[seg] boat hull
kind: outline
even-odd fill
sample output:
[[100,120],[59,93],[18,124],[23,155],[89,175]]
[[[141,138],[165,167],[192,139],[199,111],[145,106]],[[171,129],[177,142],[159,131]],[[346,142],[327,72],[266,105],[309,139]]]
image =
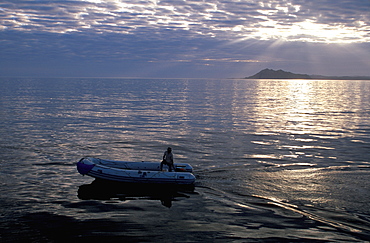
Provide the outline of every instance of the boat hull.
[[[195,176],[189,172],[174,172],[160,171],[159,169],[160,163],[148,162],[135,162],[115,161],[92,158],[82,158],[77,164],[77,168],[80,174],[90,176],[99,179],[121,182],[130,183],[174,184],[185,185],[193,184],[195,181]],[[176,164],[175,167],[184,171],[192,171],[191,165],[185,164]]]

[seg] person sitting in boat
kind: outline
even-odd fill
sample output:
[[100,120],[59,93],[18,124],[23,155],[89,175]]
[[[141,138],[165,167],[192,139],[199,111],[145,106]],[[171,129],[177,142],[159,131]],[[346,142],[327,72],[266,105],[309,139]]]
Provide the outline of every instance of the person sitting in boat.
[[164,152],[163,159],[160,165],[160,170],[162,171],[163,166],[164,164],[168,166],[169,168],[169,172],[172,172],[172,168],[174,172],[175,170],[173,158],[172,150],[169,146],[167,149],[168,150]]

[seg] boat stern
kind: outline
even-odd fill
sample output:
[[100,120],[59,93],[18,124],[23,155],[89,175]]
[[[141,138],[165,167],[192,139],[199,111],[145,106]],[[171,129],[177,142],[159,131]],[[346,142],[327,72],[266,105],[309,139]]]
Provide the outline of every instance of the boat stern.
[[191,173],[183,173],[179,172],[181,173],[177,173],[176,182],[178,184],[194,184],[196,179],[194,175]]
[[175,170],[178,172],[193,172],[193,169],[191,165],[182,163],[178,163],[180,164],[175,164]]

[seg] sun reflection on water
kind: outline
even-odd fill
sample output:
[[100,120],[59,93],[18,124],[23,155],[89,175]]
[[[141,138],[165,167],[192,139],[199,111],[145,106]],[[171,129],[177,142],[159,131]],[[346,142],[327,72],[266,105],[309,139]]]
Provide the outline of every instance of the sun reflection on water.
[[[331,195],[331,186],[336,179],[344,184],[345,178],[339,178],[337,170],[350,170],[353,166],[351,161],[343,160],[350,153],[356,154],[356,152],[343,149],[341,144],[347,141],[358,141],[361,136],[362,124],[367,124],[369,120],[362,115],[366,98],[358,95],[364,87],[362,82],[352,82],[352,87],[348,87],[349,83],[344,81],[300,80],[259,80],[256,84],[253,112],[255,121],[253,133],[254,137],[251,142],[255,147],[254,153],[245,155],[246,159],[255,159],[265,168],[260,171],[254,172],[246,178],[246,184],[252,182],[263,184],[255,193],[272,197],[284,198],[290,201],[299,201],[318,205],[343,203],[342,200],[349,200],[340,194]],[[250,115],[251,107],[245,107],[245,112]],[[359,160],[366,160],[366,156],[358,156]],[[347,187],[339,184],[336,191],[340,191],[340,186]],[[357,166],[352,169],[357,170]]]
[[[274,146],[282,149],[286,156],[293,156],[297,154],[301,156],[311,149],[316,149],[329,150],[334,148],[323,142],[318,143],[318,140],[327,140],[354,136],[347,131],[355,129],[359,122],[355,112],[360,110],[361,98],[340,92],[346,83],[338,81],[298,80],[268,80],[261,81],[256,85],[261,84],[256,90],[254,113],[256,122],[254,133],[257,139],[251,142],[263,146]],[[246,107],[246,111],[249,112],[250,107]],[[279,135],[279,139],[275,139],[275,135]]]

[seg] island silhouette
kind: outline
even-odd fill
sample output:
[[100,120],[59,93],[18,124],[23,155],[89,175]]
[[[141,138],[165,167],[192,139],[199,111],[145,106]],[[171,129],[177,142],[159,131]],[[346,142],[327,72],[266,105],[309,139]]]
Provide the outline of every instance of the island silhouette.
[[328,76],[318,75],[298,74],[282,70],[275,70],[266,68],[255,74],[251,76],[247,77],[244,78],[247,79],[310,79],[331,80],[370,80],[370,76]]

